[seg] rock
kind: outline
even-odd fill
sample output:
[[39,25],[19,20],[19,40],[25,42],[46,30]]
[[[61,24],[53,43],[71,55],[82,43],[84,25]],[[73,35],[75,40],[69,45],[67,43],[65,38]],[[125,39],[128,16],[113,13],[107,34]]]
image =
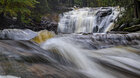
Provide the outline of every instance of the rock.
[[32,40],[38,43],[40,43],[44,42],[49,39],[54,37],[55,35],[55,33],[51,31],[43,30],[37,33],[39,34],[34,38]]
[[65,35],[73,41],[71,42],[75,42],[73,43],[83,45],[82,47],[85,49],[99,49],[108,48],[116,46],[121,46],[119,45],[123,46],[121,45],[125,46],[129,46],[136,45],[136,47],[139,43],[140,39],[140,34],[138,33],[127,33],[127,32],[125,33],[121,32],[123,33],[119,32],[122,34],[117,33],[111,34],[113,33],[105,33],[107,34],[101,33],[96,33],[85,35],[78,34],[72,35],[67,35],[69,34]]
[[[139,19],[133,19],[133,20],[131,20],[131,22],[129,21],[122,20],[118,22],[118,24],[116,24],[114,29],[112,29],[113,31],[127,31],[128,30],[128,33],[130,31],[130,32],[137,31],[137,30],[135,30],[135,29],[137,29],[136,27],[134,30],[133,29],[132,30],[128,30],[130,28],[136,26],[137,27],[138,24],[140,24],[140,20]],[[139,29],[139,28],[138,29]]]
[[37,33],[31,30],[27,29],[23,30],[17,29],[5,29],[1,31],[0,34],[0,39],[3,40],[29,40],[35,37],[36,35],[37,37]]
[[42,20],[41,23],[41,27],[43,27],[39,29],[42,30],[46,29],[50,31],[54,31],[56,34],[57,32],[58,23],[54,21],[51,21],[47,19],[46,20]]
[[133,20],[129,25],[131,26],[140,24],[140,19],[133,19]]
[[110,8],[102,8],[102,10],[101,11],[97,11],[99,12],[95,15],[102,17],[104,17],[111,14],[112,13],[112,9]]
[[0,76],[0,78],[19,78],[21,77],[10,76],[11,75],[7,75],[5,76]]
[[124,31],[131,32],[135,32],[140,30],[140,24],[136,25],[132,25],[134,26],[124,28]]
[[128,26],[128,24],[123,24],[117,29],[120,30],[121,30]]
[[116,25],[115,28],[114,28],[110,31],[124,31],[122,30],[126,27],[129,27],[129,25],[130,24],[126,23],[121,25]]
[[121,31],[108,31],[107,34],[129,34],[129,32]]
[[23,78],[89,78],[87,77],[81,73],[78,72],[67,67],[64,66],[66,65],[63,65],[55,61],[59,60],[52,57],[55,53],[51,54],[51,52],[45,50],[39,47],[39,45],[33,42],[29,41],[20,41],[4,40],[0,40],[0,74],[1,76],[10,75]]
[[82,33],[82,35],[91,35],[93,33]]
[[40,25],[41,25],[39,29],[40,30],[44,30],[45,29],[49,31],[55,31],[53,32],[57,33],[58,21],[59,19],[58,14],[49,14],[49,15],[42,17]]

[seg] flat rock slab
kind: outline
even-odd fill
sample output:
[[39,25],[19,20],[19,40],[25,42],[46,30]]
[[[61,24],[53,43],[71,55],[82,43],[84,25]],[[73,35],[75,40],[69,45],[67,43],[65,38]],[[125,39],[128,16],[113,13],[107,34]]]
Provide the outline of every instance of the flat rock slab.
[[11,75],[7,75],[5,76],[0,76],[0,78],[19,78],[21,77],[10,76]]
[[35,32],[31,30],[27,29],[23,30],[17,29],[3,29],[5,30],[1,30],[0,33],[0,39],[3,40],[29,40],[35,37],[36,35],[37,37],[37,32]]

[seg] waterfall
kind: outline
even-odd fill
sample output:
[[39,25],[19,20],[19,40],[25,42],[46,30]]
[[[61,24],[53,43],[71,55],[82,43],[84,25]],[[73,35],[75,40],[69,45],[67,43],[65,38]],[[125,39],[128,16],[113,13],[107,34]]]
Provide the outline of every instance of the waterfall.
[[60,19],[58,27],[58,32],[61,33],[82,33],[80,32],[86,33],[90,33],[94,32],[99,33],[103,33],[109,31],[112,27],[113,29],[114,24],[114,20],[115,22],[120,12],[118,7],[102,7],[100,8],[87,8],[75,9],[71,11],[63,13],[64,14],[60,15]]
[[[38,32],[39,33],[29,30],[7,29],[0,32],[0,38],[5,40],[0,40],[0,78],[140,78],[140,33],[115,34],[108,33],[104,33],[112,29],[114,25],[114,21],[116,21],[120,13],[119,8],[115,7],[102,7],[100,8],[87,8],[75,9],[71,11],[67,12],[62,15],[60,20],[58,29],[58,33],[71,33],[69,34],[59,34],[57,35],[52,32],[45,30]],[[84,34],[77,34],[74,33],[86,33]],[[86,34],[87,33],[93,33],[91,34]]]

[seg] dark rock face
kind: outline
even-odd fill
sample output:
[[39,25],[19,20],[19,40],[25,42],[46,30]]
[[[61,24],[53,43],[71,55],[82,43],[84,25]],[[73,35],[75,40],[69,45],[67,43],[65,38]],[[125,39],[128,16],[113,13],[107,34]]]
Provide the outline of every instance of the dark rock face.
[[127,24],[122,24],[122,25],[117,27],[112,30],[113,31],[120,31],[129,32],[133,32],[140,31],[140,24],[135,24],[137,25],[133,24],[135,25],[131,24],[133,25]]
[[102,8],[103,10],[98,12],[96,15],[102,17],[104,17],[111,14],[112,13],[112,9],[110,8]]
[[1,40],[0,43],[0,75],[10,75],[19,77],[24,78],[89,78],[85,76],[84,75],[77,72],[73,70],[69,69],[67,69],[63,66],[57,63],[54,59],[50,57],[50,52],[47,51],[40,48],[36,43],[29,41],[17,41],[5,40]]
[[52,21],[45,17],[43,17],[41,23],[40,31],[41,30],[46,29],[50,31],[54,31],[56,34],[57,31],[58,23],[54,21]]
[[35,24],[35,22],[33,26],[24,26],[24,28],[30,29],[34,31],[46,30],[50,31],[54,31],[56,34],[57,32],[58,23],[57,22],[50,19],[46,17],[42,17],[41,22],[39,24]]
[[125,22],[121,21],[121,24],[116,24],[114,29],[111,30],[113,31],[122,31],[133,32],[140,31],[140,27],[139,29],[140,25],[140,20],[138,19],[134,19],[130,22]]
[[7,29],[16,29],[14,28],[19,29],[30,29],[34,31],[38,31],[46,29],[47,30],[56,32],[57,28],[57,24],[58,26],[57,22],[50,20],[48,20],[44,19],[46,20],[41,20],[41,22],[31,21],[31,23],[29,24],[24,23],[20,22],[17,22],[17,20],[12,18],[3,16],[2,18],[0,15],[0,22],[1,20],[0,25],[1,26],[0,30]]

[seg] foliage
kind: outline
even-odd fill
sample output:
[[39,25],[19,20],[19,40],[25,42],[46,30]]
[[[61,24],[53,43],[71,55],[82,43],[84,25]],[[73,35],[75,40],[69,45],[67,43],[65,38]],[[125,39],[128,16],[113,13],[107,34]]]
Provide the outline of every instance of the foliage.
[[80,0],[75,0],[75,5],[78,6],[82,6],[82,1]]
[[0,5],[1,3],[0,8],[0,13],[4,13],[5,15],[10,14],[12,16],[17,16],[18,13],[24,14],[28,14],[28,16],[31,12],[29,8],[27,7],[32,7],[32,8],[36,6],[33,6],[37,3],[39,3],[35,0],[0,0]]
[[46,30],[43,30],[41,31],[37,34],[39,35],[32,39],[32,40],[36,42],[36,43],[40,43],[44,42],[49,39],[54,37],[55,35],[55,33],[54,32],[50,32]]
[[31,10],[29,9],[36,7],[34,5],[39,2],[35,1],[37,0],[0,0],[0,14],[4,14],[6,16],[10,16],[14,17],[12,16],[16,17],[20,15],[22,15],[20,19],[22,20],[23,19],[27,16],[25,15],[30,15],[31,14]]
[[[56,9],[61,7],[61,8],[69,6],[70,7],[75,6],[84,7],[82,6],[87,7],[85,6],[90,7],[102,7],[113,6],[117,6],[124,7],[125,9],[125,14],[121,20],[119,21],[121,25],[122,21],[127,22],[131,21],[131,20],[134,16],[134,0],[0,0],[0,14],[5,14],[3,15],[8,16],[20,18],[23,22],[28,23],[32,19],[35,20],[36,22],[40,22],[42,16],[48,14],[52,14],[54,12],[59,12],[60,10]],[[30,19],[26,19],[28,18],[32,18]]]
[[33,20],[34,18],[34,21],[39,23],[41,21],[41,17],[46,16],[46,14],[49,15],[47,14],[52,14],[52,13],[57,11],[57,12],[59,11],[55,9],[57,8],[59,3],[58,0],[36,0],[40,3],[38,4],[36,4],[34,9],[32,9],[32,16],[31,16]]

